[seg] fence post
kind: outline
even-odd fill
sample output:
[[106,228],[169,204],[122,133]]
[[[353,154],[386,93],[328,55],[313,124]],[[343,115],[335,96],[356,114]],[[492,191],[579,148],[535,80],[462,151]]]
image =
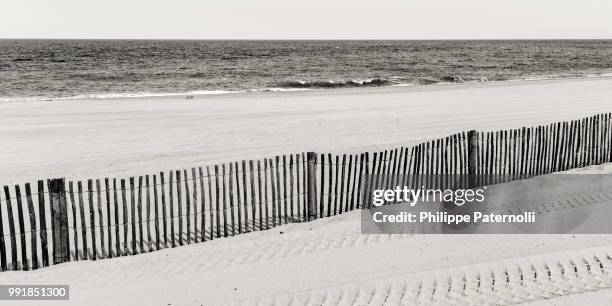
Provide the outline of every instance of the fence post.
[[317,175],[316,166],[316,152],[308,152],[307,154],[308,174],[307,172],[308,181],[307,179],[308,189],[307,193],[308,205],[308,215],[309,213],[308,219],[311,220],[316,219],[317,215],[317,207],[316,198],[317,194],[316,189],[316,179]]
[[49,196],[51,204],[52,224],[53,254],[53,263],[57,264],[69,261],[68,229],[67,210],[65,187],[65,180],[63,179],[51,179],[49,185]]
[[477,179],[476,174],[477,170],[478,152],[477,148],[478,144],[478,133],[474,130],[470,130],[468,133],[468,188],[472,188],[477,187]]

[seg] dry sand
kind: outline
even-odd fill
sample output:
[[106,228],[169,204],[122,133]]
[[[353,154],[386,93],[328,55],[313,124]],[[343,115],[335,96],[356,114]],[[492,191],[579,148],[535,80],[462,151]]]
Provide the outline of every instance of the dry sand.
[[[360,211],[354,211],[346,214],[307,223],[283,225],[274,229],[139,255],[96,261],[72,262],[28,272],[4,272],[0,274],[0,284],[70,284],[70,302],[45,302],[45,305],[218,305],[224,304],[259,305],[384,305],[508,304],[540,301],[569,304],[573,301],[609,301],[612,284],[612,236],[606,235],[366,235],[360,234]],[[610,173],[612,165],[590,167],[589,172]],[[611,206],[612,200],[599,198],[598,205]],[[572,213],[570,209],[553,214]],[[568,197],[563,192],[555,197]],[[30,302],[23,305],[34,305],[40,302]]]
[[[80,178],[129,175],[220,161],[310,150],[335,152],[393,147],[472,128],[483,129],[509,128],[570,119],[611,110],[612,79],[598,79],[549,81],[356,90],[197,97],[189,101],[175,98],[38,102],[0,104],[0,183],[22,182],[42,177],[57,176]],[[612,287],[612,236],[606,235],[486,235],[462,236],[360,235],[359,211],[343,215],[302,224],[292,224],[265,231],[142,255],[97,261],[74,262],[28,272],[5,272],[0,275],[1,284],[71,284],[71,301],[55,304],[144,305],[209,305],[236,303],[272,305],[330,304],[465,303],[511,303],[541,300],[591,291],[594,300],[609,300],[609,290],[600,290]],[[600,173],[608,168],[592,166],[588,171]],[[571,296],[554,301],[569,303],[577,299]]]
[[124,177],[226,161],[263,157],[307,151],[329,152],[356,151],[391,148],[470,129],[492,129],[513,128],[576,118],[601,112],[612,111],[612,78],[508,82],[477,84],[443,85],[273,93],[233,94],[218,96],[199,96],[189,101],[181,97],[0,103],[0,184],[23,183],[43,178],[62,177],[73,179]]

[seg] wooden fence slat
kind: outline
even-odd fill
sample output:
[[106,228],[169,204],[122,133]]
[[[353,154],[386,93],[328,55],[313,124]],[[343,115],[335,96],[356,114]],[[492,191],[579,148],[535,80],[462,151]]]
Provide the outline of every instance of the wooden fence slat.
[[244,228],[245,232],[249,232],[248,228],[249,224],[248,211],[248,199],[247,182],[247,170],[246,161],[242,159],[242,176],[243,196],[244,222],[245,226]]
[[[49,257],[47,241],[47,226],[45,206],[45,201],[44,197],[45,193],[44,188],[44,183],[41,179],[38,182],[37,194],[38,192],[38,201],[40,233],[41,244],[41,248],[42,266],[44,267],[49,266]],[[4,252],[1,253],[5,254]]]
[[243,233],[242,225],[243,223],[242,218],[243,220],[242,213],[241,204],[240,183],[239,166],[238,161],[234,163],[236,169],[235,173],[236,189],[236,202],[238,222],[238,233],[241,234]]
[[[32,193],[30,183],[26,183],[25,186],[26,198],[28,209],[30,225],[31,249],[31,267],[34,271],[39,268],[38,261],[38,250],[36,233],[37,233],[36,217],[36,213],[33,202],[32,197]],[[2,232],[0,232],[0,235],[2,235]],[[1,221],[0,226],[2,226]]]
[[175,174],[176,182],[176,192],[177,208],[178,230],[178,242],[180,246],[184,245],[183,236],[184,231],[183,230],[183,209],[182,200],[181,177],[181,172],[180,170],[176,170]]
[[93,180],[89,178],[87,182],[88,191],[87,189],[88,194],[89,212],[90,226],[90,230],[92,245],[91,250],[92,248],[92,259],[97,261],[97,252],[95,223],[94,206],[94,199]]
[[108,250],[108,257],[111,258],[113,257],[112,242],[112,232],[111,209],[111,201],[110,186],[109,179],[105,177],[105,194],[106,198],[107,218],[107,234],[108,246],[107,244]]
[[221,177],[222,185],[221,193],[222,197],[222,209],[223,219],[224,237],[228,237],[228,224],[226,196],[226,179],[225,181],[226,173],[225,164],[222,164],[222,173]]
[[77,216],[77,209],[75,203],[74,191],[73,187],[73,183],[71,180],[68,185],[69,189],[69,196],[71,204],[72,218],[73,224],[72,222],[73,232],[73,239],[74,259],[78,261],[79,259],[79,254],[78,239]]
[[264,167],[264,174],[263,172],[264,180],[264,201],[265,215],[265,219],[266,229],[270,229],[270,224],[269,219],[270,217],[269,212],[269,208],[268,187],[268,161],[265,157],[263,161]]
[[[117,257],[121,256],[120,239],[120,228],[119,230],[120,225],[119,221],[118,194],[117,190],[118,191],[116,182],[117,182],[116,178],[113,178],[113,196],[114,210],[115,232],[115,254]],[[76,235],[75,238],[76,240]]]
[[275,182],[274,175],[274,167],[273,160],[269,159],[270,176],[271,190],[271,196],[272,216],[272,223],[273,227],[277,227],[277,220],[276,215],[277,217],[276,196]]
[[197,184],[196,169],[192,167],[191,171],[192,175],[192,193],[193,215],[193,228],[194,226],[193,238],[190,237],[190,241],[193,239],[193,243],[197,242],[198,229],[197,224],[198,217],[197,208]]
[[99,179],[96,179],[97,204],[98,210],[99,225],[100,243],[100,249],[101,253],[100,254],[101,258],[105,258],[105,244],[104,225],[103,227],[104,222],[102,206],[101,191],[101,183]]
[[11,244],[11,266],[12,266],[11,270],[17,270],[18,257],[17,256],[17,244],[15,231],[14,218],[11,200],[10,191],[8,186],[4,186],[5,196],[8,216],[9,228]]
[[135,181],[135,177],[130,177],[130,203],[131,237],[131,254],[133,255],[137,254],[137,245],[136,214],[136,198]]
[[200,216],[201,221],[200,236],[200,241],[206,241],[206,204],[206,199],[204,183],[204,178],[203,169],[202,167],[198,167],[198,171],[200,183],[200,204],[201,218]]
[[216,211],[215,209],[216,233],[216,237],[219,238],[221,237],[220,210],[220,194],[219,173],[219,169],[218,165],[214,165],[215,177],[215,205]]
[[331,217],[332,207],[332,196],[333,176],[333,168],[332,153],[328,154],[328,184],[327,193],[328,191],[327,200],[327,217]]
[[152,244],[152,240],[150,223],[151,219],[151,209],[150,184],[150,180],[149,175],[146,175],[145,177],[146,209],[146,217],[147,239],[147,251],[149,252],[153,251]]
[[142,213],[142,200],[143,176],[139,176],[138,182],[137,199],[137,206],[136,206],[138,218],[138,241],[137,245],[139,246],[139,251],[140,253],[144,253],[144,245]]
[[345,191],[344,189],[346,181],[345,178],[346,158],[346,154],[343,154],[342,158],[341,169],[340,190],[339,199],[340,213],[343,213],[347,211],[346,206],[345,198],[344,196]]
[[20,234],[20,243],[21,267],[22,270],[29,270],[28,263],[28,259],[26,245],[26,241],[25,224],[23,212],[22,197],[20,187],[19,185],[15,185],[15,191],[16,197],[18,218],[18,222]]
[[154,214],[154,218],[155,240],[155,250],[159,250],[160,248],[161,240],[160,242],[159,215],[159,209],[158,192],[157,175],[153,174],[153,196]]
[[160,177],[160,189],[161,195],[162,217],[162,222],[163,238],[164,244],[163,242],[163,247],[166,248],[168,247],[168,238],[167,217],[166,199],[165,194],[165,182],[164,173],[163,171],[159,173]]
[[305,221],[305,220],[302,207],[300,203],[301,203],[301,197],[302,199],[301,192],[301,186],[302,186],[300,178],[300,155],[296,153],[295,157],[296,163],[296,190],[297,196],[296,200],[297,206],[297,213],[302,222]]
[[283,188],[283,197],[284,217],[285,223],[288,223],[289,215],[288,211],[287,194],[287,167],[286,155],[282,155],[282,162],[283,168],[282,172],[283,174],[282,178]]
[[262,171],[261,164],[261,160],[257,160],[257,175],[258,189],[257,196],[259,216],[259,230],[263,230],[263,205],[265,205],[265,203],[263,203],[262,191],[262,187],[261,172]]
[[[70,260],[69,249],[69,243],[68,222],[66,197],[65,180],[63,179],[52,179],[48,180],[49,197],[51,210],[53,253],[53,263],[57,264],[69,261]],[[25,252],[25,246],[23,251]],[[25,264],[27,265],[27,259]]]
[[254,177],[255,179],[254,168],[254,164],[253,160],[249,160],[250,179],[251,195],[251,212],[252,230],[255,231],[256,229],[256,197],[255,184]]
[[168,195],[169,205],[169,212],[170,233],[171,247],[174,248],[176,247],[175,223],[174,208],[174,203],[173,188],[174,184],[173,177],[174,171],[170,170],[169,173]]
[[126,180],[121,178],[121,186],[122,208],[123,230],[122,256],[126,256],[129,254],[128,249],[128,205],[129,205],[126,194],[127,193],[126,184]]
[[231,235],[234,236],[235,234],[235,218],[234,209],[233,180],[233,164],[229,162],[229,173],[228,177],[229,187],[229,201],[231,220]]
[[85,212],[85,207],[83,195],[83,191],[82,182],[78,180],[77,185],[77,190],[79,203],[80,221],[81,229],[82,251],[82,258],[86,260],[89,259],[88,251],[87,236],[87,230]]
[[[8,266],[7,259],[6,248],[4,236],[4,219],[2,211],[2,205],[0,205],[0,272],[2,272],[6,271]],[[40,193],[39,196],[40,198]]]
[[[339,184],[339,180],[340,162],[340,158],[337,154],[335,157],[335,168],[334,177],[335,175],[334,184],[334,197],[333,214],[334,216],[338,214],[339,212],[339,208],[341,211],[341,206],[339,206],[339,188],[338,190]],[[330,166],[331,168],[331,163]]]
[[[183,172],[184,181],[185,193],[185,207],[186,235],[186,243],[189,244],[191,243],[191,221],[190,214],[191,198],[190,194],[188,178],[188,174],[186,169],[184,169]],[[181,237],[183,236],[182,234]]]
[[207,172],[208,194],[209,203],[210,231],[210,239],[213,240],[214,238],[214,218],[215,212],[213,209],[213,199],[212,180],[212,176],[211,171],[209,166],[206,167]]
[[290,175],[289,179],[290,193],[289,191],[290,206],[292,222],[295,222],[295,218],[294,199],[294,158],[293,154],[289,154],[289,175]]
[[[274,167],[276,183],[276,199],[277,211],[278,217],[277,215],[279,225],[283,224],[283,220],[282,215],[283,214],[282,209],[281,187],[280,169],[279,160],[279,156],[275,156],[275,167]],[[285,222],[286,224],[286,219]]]

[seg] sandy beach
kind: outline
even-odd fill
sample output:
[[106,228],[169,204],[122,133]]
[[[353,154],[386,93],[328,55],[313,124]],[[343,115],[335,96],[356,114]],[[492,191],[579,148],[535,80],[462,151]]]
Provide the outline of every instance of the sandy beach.
[[0,170],[0,184],[21,183],[55,177],[78,179],[132,176],[222,162],[273,156],[280,154],[309,151],[326,152],[353,152],[396,147],[471,129],[488,130],[514,128],[571,119],[612,110],[609,99],[612,92],[612,78],[590,78],[584,79],[495,82],[490,83],[371,88],[196,96],[188,101],[182,97],[17,102],[0,104]]
[[[602,303],[610,298],[612,258],[612,237],[608,235],[477,235],[361,234],[360,210],[310,222],[284,225],[273,229],[138,255],[104,260],[72,262],[27,272],[2,272],[0,282],[10,284],[70,284],[70,301],[47,301],[44,305],[105,305],[114,304],[137,305],[410,305],[471,305],[482,304],[507,305],[528,302],[545,302],[563,306],[588,301]],[[591,196],[600,199],[586,206],[608,208],[612,202],[589,192],[573,194],[555,192],[554,198],[572,201]],[[610,173],[612,169],[609,165],[572,170],[573,173]],[[553,217],[572,216],[576,207],[548,213]],[[554,179],[555,174],[538,177],[536,181]],[[593,218],[607,218],[600,214]],[[36,305],[33,301],[22,305]]]

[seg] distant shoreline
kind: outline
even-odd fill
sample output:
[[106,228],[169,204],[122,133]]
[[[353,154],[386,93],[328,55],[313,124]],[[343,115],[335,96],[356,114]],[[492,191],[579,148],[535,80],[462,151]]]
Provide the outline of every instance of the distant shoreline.
[[612,79],[612,73],[599,74],[599,75],[555,78],[512,79],[510,80],[504,80],[456,82],[443,82],[424,85],[420,84],[397,84],[377,86],[351,87],[325,88],[279,88],[244,90],[221,90],[199,91],[176,93],[122,93],[92,94],[70,97],[46,98],[33,97],[20,101],[3,101],[10,98],[0,98],[0,103],[56,102],[61,101],[91,101],[145,99],[166,99],[205,98],[251,95],[302,94],[317,94],[326,93],[335,94],[351,92],[392,92],[410,90],[422,91],[435,90],[443,90],[455,88],[499,86],[504,86],[520,84],[542,83],[572,81],[604,79]]

